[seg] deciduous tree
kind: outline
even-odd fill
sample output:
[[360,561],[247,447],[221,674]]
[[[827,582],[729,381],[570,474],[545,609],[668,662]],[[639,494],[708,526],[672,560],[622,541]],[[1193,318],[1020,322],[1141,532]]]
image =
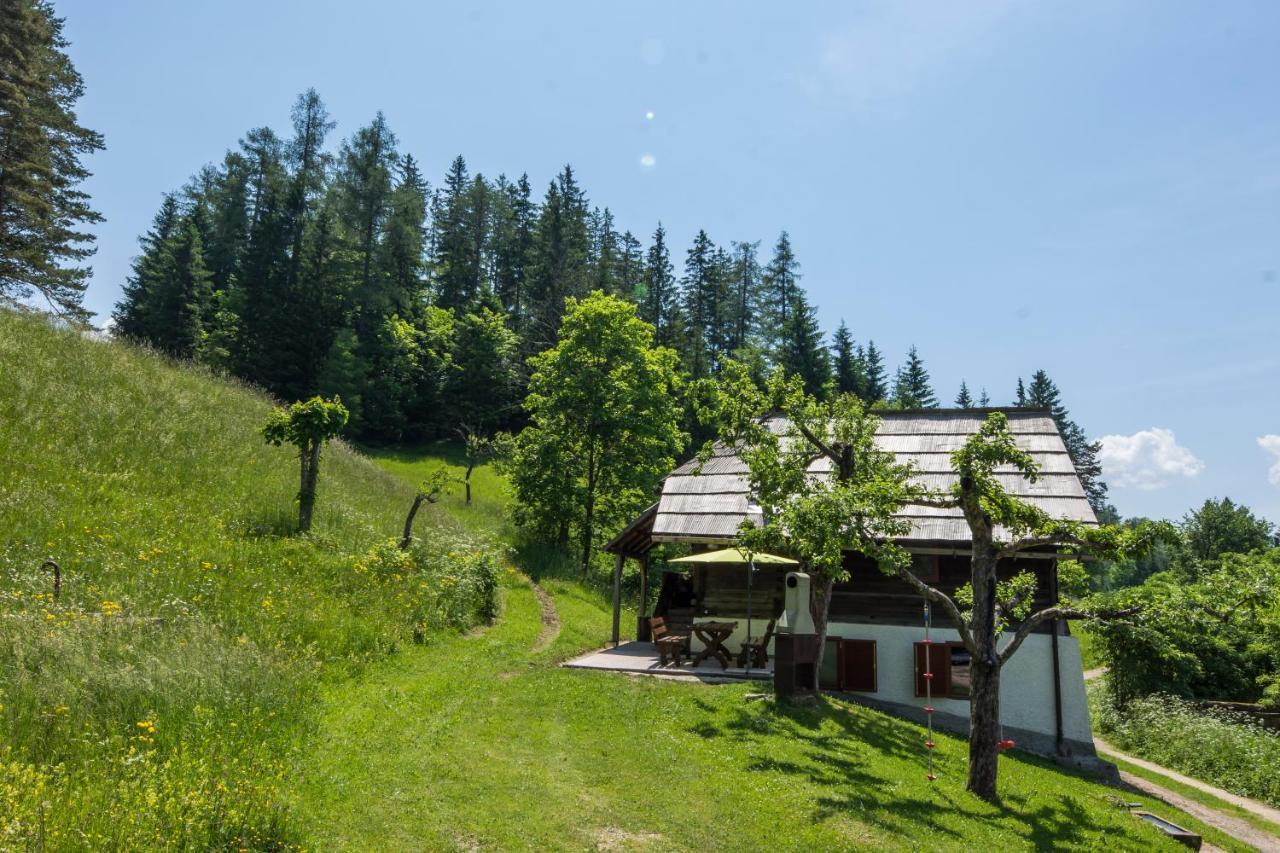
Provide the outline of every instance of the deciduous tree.
[[278,446],[288,443],[297,447],[300,462],[299,517],[299,530],[303,533],[310,531],[317,490],[320,458],[323,446],[340,433],[348,420],[348,412],[339,399],[327,400],[317,396],[305,401],[296,402],[286,409],[275,409],[261,431],[267,443]]

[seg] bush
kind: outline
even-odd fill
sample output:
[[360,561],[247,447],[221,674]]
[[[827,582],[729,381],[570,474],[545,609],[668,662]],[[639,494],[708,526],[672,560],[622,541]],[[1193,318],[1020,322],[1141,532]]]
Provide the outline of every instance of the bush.
[[1248,716],[1218,709],[1202,710],[1188,702],[1168,695],[1153,695],[1131,701],[1121,710],[1105,697],[1095,703],[1095,723],[1114,745],[1130,753],[1234,792],[1280,806],[1280,737],[1256,724]]

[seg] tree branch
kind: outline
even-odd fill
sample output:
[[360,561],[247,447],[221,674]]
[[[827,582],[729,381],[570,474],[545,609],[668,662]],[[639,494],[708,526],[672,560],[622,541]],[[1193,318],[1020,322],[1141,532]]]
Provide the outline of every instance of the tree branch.
[[1141,607],[1133,607],[1117,610],[1090,612],[1068,607],[1055,606],[1038,612],[1030,616],[1018,629],[999,655],[999,660],[1002,665],[1010,658],[1026,638],[1040,625],[1052,619],[1083,619],[1087,618],[1107,620],[1120,618],[1133,615],[1141,611]]
[[908,569],[899,565],[896,569],[897,575],[918,591],[925,598],[942,606],[954,622],[963,641],[970,652],[975,653],[975,645],[970,631],[959,608],[949,596],[923,582]]
[[1081,548],[1090,549],[1097,547],[1092,543],[1071,534],[1064,534],[1060,536],[1029,537],[1010,544],[995,554],[997,560],[1006,559],[1031,549],[1053,545],[1070,545]]
[[834,462],[839,464],[840,459],[838,454],[803,424],[793,420],[792,423],[807,441],[813,445],[824,455],[828,457]]
[[912,498],[903,501],[903,506],[920,506],[947,509],[959,508],[961,504],[958,500],[954,499],[928,498]]

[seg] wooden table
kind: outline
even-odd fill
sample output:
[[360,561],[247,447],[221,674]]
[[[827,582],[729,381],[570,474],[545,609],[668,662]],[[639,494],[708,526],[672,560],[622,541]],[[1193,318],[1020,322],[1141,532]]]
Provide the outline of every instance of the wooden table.
[[693,624],[692,628],[695,634],[704,644],[704,648],[694,659],[692,664],[695,668],[709,657],[714,657],[721,663],[722,667],[727,669],[731,658],[728,651],[723,644],[736,628],[737,622],[727,622],[707,621]]

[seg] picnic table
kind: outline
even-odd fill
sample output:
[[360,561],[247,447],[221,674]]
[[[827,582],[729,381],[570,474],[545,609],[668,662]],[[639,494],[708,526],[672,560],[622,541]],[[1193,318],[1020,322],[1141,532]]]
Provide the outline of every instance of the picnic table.
[[694,623],[692,627],[695,634],[704,644],[704,649],[692,660],[695,668],[709,657],[715,657],[721,664],[723,668],[728,668],[731,657],[724,643],[736,628],[737,622],[706,621]]

